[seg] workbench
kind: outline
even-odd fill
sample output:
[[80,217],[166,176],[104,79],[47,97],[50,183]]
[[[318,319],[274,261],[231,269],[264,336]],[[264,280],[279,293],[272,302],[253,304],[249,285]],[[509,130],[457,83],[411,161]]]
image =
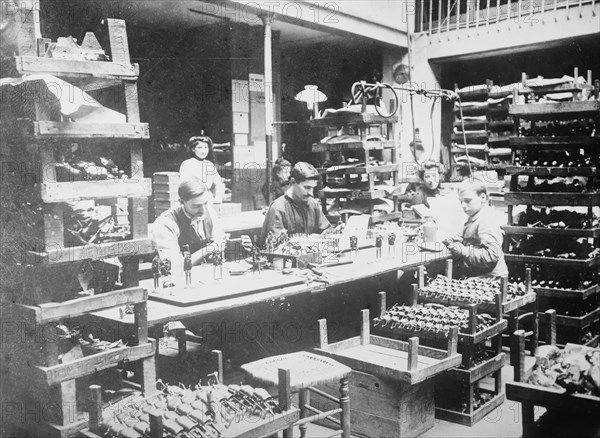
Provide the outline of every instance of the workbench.
[[[180,306],[148,299],[148,326],[156,337],[162,336],[162,328],[165,323],[179,320],[191,331],[202,335],[211,348],[223,348],[225,357],[241,354],[243,350],[253,359],[288,351],[295,351],[314,347],[318,338],[317,319],[326,318],[335,326],[329,333],[333,340],[340,339],[360,330],[360,325],[346,316],[355,315],[362,308],[377,308],[377,292],[384,290],[395,294],[400,271],[412,270],[421,265],[445,261],[450,255],[446,252],[421,251],[416,243],[398,243],[394,257],[384,246],[381,259],[377,259],[375,247],[360,249],[356,254],[346,253],[342,255],[343,260],[352,260],[351,264],[320,268],[329,283],[304,281],[298,284],[186,306]],[[106,326],[120,335],[133,328],[133,315],[121,315],[118,308],[94,313],[96,319],[94,323]],[[193,267],[192,276],[193,281],[213,276],[213,265]],[[238,262],[224,262],[225,277],[229,269],[235,270],[249,265],[243,260]],[[172,273],[176,288],[186,288],[183,273]],[[153,279],[141,281],[140,285],[150,291],[154,290]],[[257,273],[248,273],[234,278],[243,283],[250,276],[262,275]]]

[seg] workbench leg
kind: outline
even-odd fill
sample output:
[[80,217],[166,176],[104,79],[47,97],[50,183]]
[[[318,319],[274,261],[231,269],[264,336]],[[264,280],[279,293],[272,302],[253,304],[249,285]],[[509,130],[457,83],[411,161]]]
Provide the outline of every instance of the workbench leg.
[[535,426],[534,409],[534,405],[527,403],[521,403],[523,433],[522,438],[532,438],[535,434]]

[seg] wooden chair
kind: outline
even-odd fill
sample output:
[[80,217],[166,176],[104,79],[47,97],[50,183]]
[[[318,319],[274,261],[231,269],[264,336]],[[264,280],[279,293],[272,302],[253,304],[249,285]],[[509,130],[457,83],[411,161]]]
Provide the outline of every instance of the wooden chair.
[[[332,359],[322,356],[307,352],[297,352],[289,354],[270,357],[243,365],[242,368],[250,377],[254,381],[271,386],[278,385],[279,389],[279,403],[281,408],[287,411],[291,406],[292,392],[299,392],[300,419],[284,430],[284,438],[291,438],[293,434],[293,426],[300,426],[300,437],[306,437],[307,424],[328,419],[341,426],[332,437],[339,435],[343,438],[350,438],[350,411],[348,389],[348,378],[352,372],[350,368]],[[339,408],[323,412],[310,405],[310,396],[311,392],[339,404]],[[336,381],[340,383],[340,398],[338,399],[313,387],[317,385]],[[339,422],[332,417],[339,413],[341,418]]]

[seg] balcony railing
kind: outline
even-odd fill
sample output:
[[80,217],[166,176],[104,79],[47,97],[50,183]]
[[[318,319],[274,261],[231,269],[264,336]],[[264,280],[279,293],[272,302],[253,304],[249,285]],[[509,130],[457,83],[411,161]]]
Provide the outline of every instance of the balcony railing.
[[457,0],[418,0],[417,4],[415,28],[415,33],[439,34],[455,30],[495,26],[504,21],[513,20],[520,23],[544,23],[557,20],[558,14],[566,14],[568,18],[582,18],[584,13],[584,5],[592,4],[591,15],[596,16],[595,0]]

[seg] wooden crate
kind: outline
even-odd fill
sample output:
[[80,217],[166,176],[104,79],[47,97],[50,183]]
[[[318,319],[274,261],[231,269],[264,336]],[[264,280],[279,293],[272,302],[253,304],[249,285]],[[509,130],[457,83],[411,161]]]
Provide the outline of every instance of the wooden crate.
[[[378,337],[370,334],[369,310],[362,310],[361,335],[329,345],[327,333],[327,322],[323,319],[319,321],[320,345],[315,351],[351,367],[353,371],[349,381],[351,397],[351,411],[352,431],[371,436],[394,436],[401,437],[419,435],[434,426],[434,377],[444,371],[459,364],[461,360],[460,355],[456,353],[457,331],[453,331],[447,342],[447,350],[441,350],[420,346],[418,338],[412,338],[407,342]],[[323,390],[331,395],[336,394],[337,385],[322,385]]]

